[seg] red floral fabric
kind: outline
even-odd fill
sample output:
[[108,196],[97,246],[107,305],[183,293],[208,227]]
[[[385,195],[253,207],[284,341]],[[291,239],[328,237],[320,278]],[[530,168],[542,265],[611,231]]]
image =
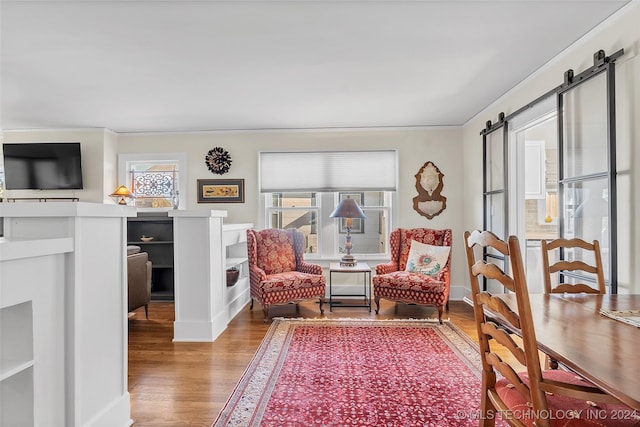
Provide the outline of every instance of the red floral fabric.
[[256,250],[260,255],[257,259],[257,266],[263,270],[267,275],[295,270],[296,268],[296,259],[294,253],[293,239],[291,234],[284,230],[274,229],[268,229],[255,232],[256,242]]
[[[617,426],[621,427],[630,426],[640,426],[640,414],[629,407],[602,403],[596,403],[554,394],[547,394],[547,400],[550,418],[551,426],[576,427]],[[496,383],[496,391],[500,397],[510,409],[513,415],[518,417],[526,426],[533,427],[533,407],[522,394],[511,385],[509,381],[503,378]],[[573,373],[558,369],[543,372],[544,378],[570,384],[586,386],[594,386]],[[525,384],[530,385],[527,373],[518,374]]]
[[[410,250],[412,240],[435,246],[451,246],[451,230],[435,230],[423,228],[417,228],[413,229],[400,229],[398,260],[399,270],[405,270]],[[446,264],[448,266],[450,262]]]
[[323,281],[323,277],[318,275],[308,274],[295,271],[289,271],[291,272],[286,272],[269,275],[265,278],[261,284],[263,291],[286,290],[294,290],[311,285],[322,285]]
[[444,268],[435,278],[425,274],[405,272],[406,265],[412,240],[436,246],[451,246],[452,240],[452,233],[450,229],[436,230],[424,228],[417,228],[413,229],[397,229],[392,231],[390,235],[390,244],[391,262],[384,264],[376,265],[376,274],[373,278],[374,299],[379,307],[379,299],[385,299],[407,303],[412,303],[430,305],[435,305],[438,309],[439,319],[448,300],[450,284],[450,272],[451,254]]
[[305,262],[303,258],[304,250],[304,235],[295,229],[268,229],[259,231],[253,230],[247,230],[247,241],[249,264],[250,288],[251,298],[258,301],[268,310],[268,306],[274,304],[283,304],[295,301],[317,298],[323,298],[325,294],[326,282],[321,266]]

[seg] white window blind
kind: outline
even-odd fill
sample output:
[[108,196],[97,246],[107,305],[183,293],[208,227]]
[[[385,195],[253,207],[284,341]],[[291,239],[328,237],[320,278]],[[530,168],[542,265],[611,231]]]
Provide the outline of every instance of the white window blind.
[[259,157],[259,164],[260,192],[264,193],[292,191],[312,191],[323,192],[356,190],[365,191],[397,191],[397,152],[393,150],[377,150],[375,151],[330,151],[298,152],[260,152]]

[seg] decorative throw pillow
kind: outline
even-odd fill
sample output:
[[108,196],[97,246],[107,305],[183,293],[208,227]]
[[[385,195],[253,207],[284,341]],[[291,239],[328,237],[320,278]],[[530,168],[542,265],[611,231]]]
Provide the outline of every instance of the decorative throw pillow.
[[451,246],[435,246],[412,240],[406,266],[405,271],[425,274],[436,277],[445,266],[449,258]]

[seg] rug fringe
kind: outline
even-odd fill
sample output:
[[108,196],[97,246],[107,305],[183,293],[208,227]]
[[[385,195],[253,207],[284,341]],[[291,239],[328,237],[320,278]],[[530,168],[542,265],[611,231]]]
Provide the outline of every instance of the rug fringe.
[[[382,322],[416,322],[435,323],[439,323],[439,319],[435,319],[427,318],[429,319],[415,318],[405,318],[383,319],[359,318],[352,318],[348,317],[344,318],[323,318],[285,317],[274,317],[273,320],[286,321],[308,321],[312,322],[317,321],[359,321]],[[450,317],[445,319],[441,319],[445,322],[450,322]]]

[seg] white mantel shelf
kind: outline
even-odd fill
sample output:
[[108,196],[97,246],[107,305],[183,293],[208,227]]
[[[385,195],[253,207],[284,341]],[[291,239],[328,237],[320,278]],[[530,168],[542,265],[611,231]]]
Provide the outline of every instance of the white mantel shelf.
[[134,206],[112,204],[114,205],[80,202],[55,202],[47,203],[25,202],[18,202],[14,203],[0,203],[0,217],[26,217],[30,218],[39,217],[135,217],[137,214],[137,210]]
[[171,217],[197,218],[223,218],[227,217],[227,211],[219,210],[170,210],[167,214]]

